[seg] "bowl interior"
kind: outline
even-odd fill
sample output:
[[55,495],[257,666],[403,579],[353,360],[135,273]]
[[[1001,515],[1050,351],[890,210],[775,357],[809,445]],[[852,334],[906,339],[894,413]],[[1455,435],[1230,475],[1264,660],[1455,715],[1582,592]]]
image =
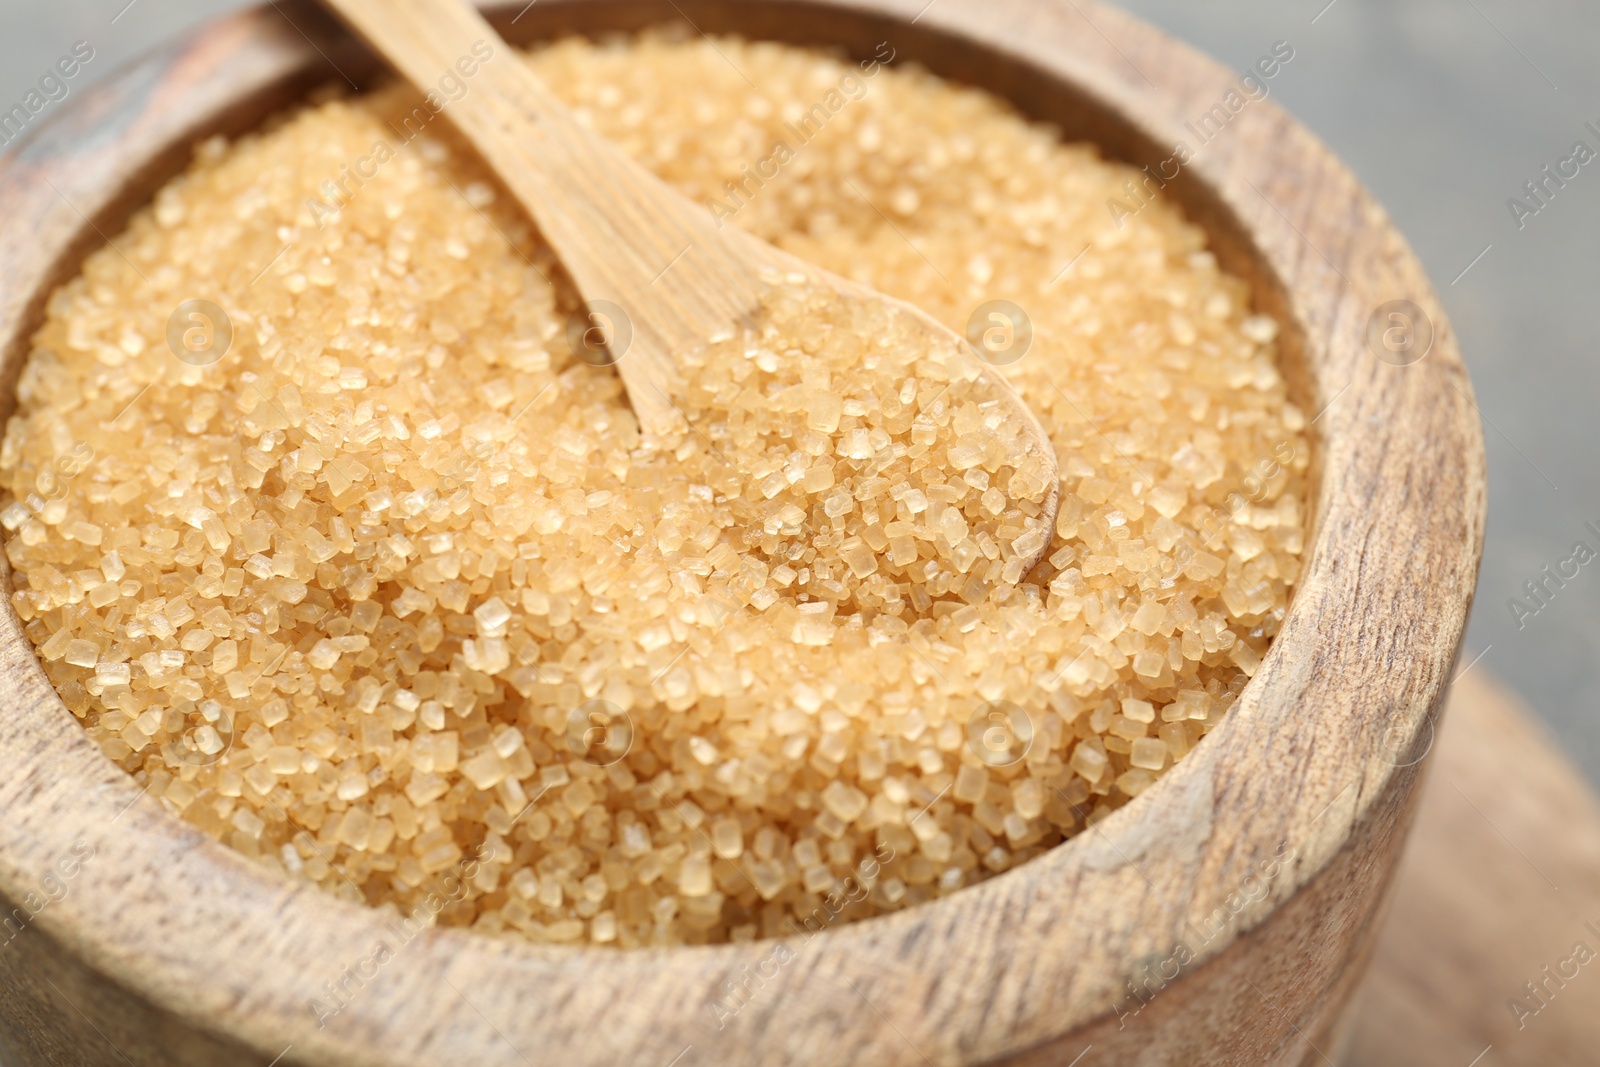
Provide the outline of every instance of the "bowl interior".
[[[493,9],[490,19],[508,42],[524,46],[573,34],[595,37],[675,24],[711,35],[728,34],[838,51],[856,59],[870,58],[879,42],[893,39],[897,62],[915,62],[946,78],[993,92],[1028,118],[1058,127],[1064,140],[1094,143],[1107,158],[1141,167],[1155,164],[1172,154],[1154,136],[1104,101],[1021,57],[994,50],[955,35],[868,11],[831,11],[826,19],[816,17],[817,5],[799,0],[774,0],[756,5],[733,0],[688,0],[666,9],[652,0],[545,0],[530,7],[514,5]],[[1280,356],[1292,401],[1304,409],[1311,403],[1312,381],[1305,365],[1302,328],[1290,309],[1282,278],[1273,270],[1246,227],[1213,186],[1186,168],[1164,190],[1205,233],[1223,268],[1250,283],[1255,308],[1273,315],[1280,321]],[[132,214],[146,205],[158,187],[187,168],[192,142],[185,139],[120,184],[113,199],[97,216],[86,247],[75,245],[50,266],[50,277],[63,281],[78,272],[83,254],[105,235],[114,235]],[[337,78],[331,69],[313,67],[295,85],[241,100],[200,132],[238,136],[282,109],[297,105],[307,89]],[[338,69],[365,90],[393,77],[363,52],[339,58]],[[14,378],[24,360],[12,357],[3,363],[8,376],[0,395],[0,419],[8,418],[15,407]],[[295,22],[310,31],[340,32],[320,11],[296,12]],[[45,286],[19,336],[28,338],[42,322]],[[1305,502],[1311,516],[1316,497],[1315,454]],[[1308,518],[1307,546],[1314,544],[1314,518]]]

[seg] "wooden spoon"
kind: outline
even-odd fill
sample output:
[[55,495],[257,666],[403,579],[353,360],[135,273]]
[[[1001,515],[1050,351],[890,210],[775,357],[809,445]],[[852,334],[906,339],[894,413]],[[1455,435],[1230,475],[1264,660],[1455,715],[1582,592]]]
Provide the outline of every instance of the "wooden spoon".
[[[442,109],[535,221],[587,302],[607,301],[626,317],[631,339],[615,361],[642,430],[665,437],[687,428],[671,397],[681,384],[684,357],[734,328],[752,323],[774,278],[804,278],[805,285],[852,300],[873,301],[900,308],[927,329],[930,349],[944,352],[953,378],[969,383],[968,397],[995,402],[1043,486],[1035,495],[1045,533],[1053,531],[1059,500],[1059,473],[1052,444],[1035,416],[997,370],[976,358],[966,341],[919,309],[811,265],[733,226],[721,226],[706,208],[688,200],[598,135],[582,127],[473,7],[457,0],[323,0],[412,84],[433,95],[434,110]],[[1025,575],[1049,547],[1045,543],[1023,555]]]

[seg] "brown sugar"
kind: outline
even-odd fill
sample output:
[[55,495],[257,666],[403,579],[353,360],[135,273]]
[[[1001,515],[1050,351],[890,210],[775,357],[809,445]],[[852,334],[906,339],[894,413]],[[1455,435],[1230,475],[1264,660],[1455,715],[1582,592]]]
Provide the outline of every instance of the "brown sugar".
[[[64,702],[104,751],[176,814],[269,867],[347,898],[497,935],[630,946],[779,936],[817,912],[849,921],[931,900],[1029,860],[1146,790],[1225,715],[1277,632],[1301,563],[1307,438],[1276,364],[1275,326],[1205,249],[1204,234],[1162,199],[1124,218],[1106,209],[1134,173],[1019,117],[994,98],[909,67],[864,66],[785,45],[651,35],[545,47],[530,62],[588,123],[718,215],[817,264],[918,306],[959,332],[991,300],[1022,309],[1032,344],[1005,369],[1056,445],[1063,497],[1053,531],[1034,524],[1043,487],[981,403],[940,386],[897,323],[776,278],[759,323],[709,344],[681,406],[692,428],[673,440],[641,436],[614,370],[575,359],[565,335],[579,301],[527,220],[441,121],[408,138],[409,89],[325,98],[231,144],[215,141],[50,299],[0,452],[14,605]],[[220,360],[176,359],[167,339],[174,309],[198,299],[223,309],[232,338]],[[1048,535],[1045,561],[1025,575],[1014,562]]]

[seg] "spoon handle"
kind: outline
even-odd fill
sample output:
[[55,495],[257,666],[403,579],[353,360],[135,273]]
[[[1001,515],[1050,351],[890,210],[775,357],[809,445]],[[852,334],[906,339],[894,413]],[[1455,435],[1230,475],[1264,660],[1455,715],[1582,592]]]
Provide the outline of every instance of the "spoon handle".
[[427,96],[418,123],[443,113],[464,135],[533,218],[586,301],[609,300],[625,314],[632,337],[623,354],[613,351],[639,421],[647,432],[664,433],[683,424],[667,396],[677,378],[674,354],[690,351],[746,316],[759,300],[754,272],[764,246],[733,227],[719,231],[709,210],[684,198],[604,139],[584,128],[474,8],[459,0],[323,0],[327,5]]

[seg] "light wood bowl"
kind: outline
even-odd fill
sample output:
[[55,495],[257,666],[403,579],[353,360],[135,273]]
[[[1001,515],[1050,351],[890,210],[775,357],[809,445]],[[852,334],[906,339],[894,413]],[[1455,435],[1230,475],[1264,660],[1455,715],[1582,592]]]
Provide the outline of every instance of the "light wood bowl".
[[[1245,106],[1167,189],[1208,232],[1223,264],[1252,282],[1259,306],[1285,321],[1284,359],[1297,402],[1316,413],[1314,516],[1303,579],[1273,650],[1222,725],[1144,796],[1066,846],[949,899],[791,943],[793,958],[775,967],[773,943],[620,952],[501,943],[452,929],[431,929],[402,946],[381,915],[277,879],[165,811],[101,754],[56,697],[10,609],[0,617],[0,890],[9,920],[0,936],[0,1058],[11,1067],[38,1064],[320,1065],[644,1065],[1302,1064],[1333,1061],[1340,1014],[1366,960],[1472,598],[1484,527],[1485,473],[1477,416],[1454,338],[1420,266],[1372,198],[1317,140],[1268,99]],[[71,100],[0,169],[0,410],[5,410],[47,294],[212,132],[241,133],[342,70],[361,80],[376,72],[363,50],[310,7],[285,1],[228,17]],[[900,58],[996,91],[1024,111],[1140,166],[1167,159],[1184,126],[1221,101],[1236,74],[1095,0],[544,0],[498,25],[518,42],[575,30],[626,29],[686,16],[702,30],[841,47],[864,56],[888,39]],[[1410,366],[1376,357],[1368,333],[1376,309],[1407,299],[1432,323],[1432,349]],[[307,1002],[370,958],[381,941],[396,952],[323,1029]],[[719,1030],[714,1005],[730,981],[752,990],[750,1002]],[[1186,940],[1195,958],[1178,966],[1172,950]],[[1158,988],[1147,1004],[1128,983]]]

